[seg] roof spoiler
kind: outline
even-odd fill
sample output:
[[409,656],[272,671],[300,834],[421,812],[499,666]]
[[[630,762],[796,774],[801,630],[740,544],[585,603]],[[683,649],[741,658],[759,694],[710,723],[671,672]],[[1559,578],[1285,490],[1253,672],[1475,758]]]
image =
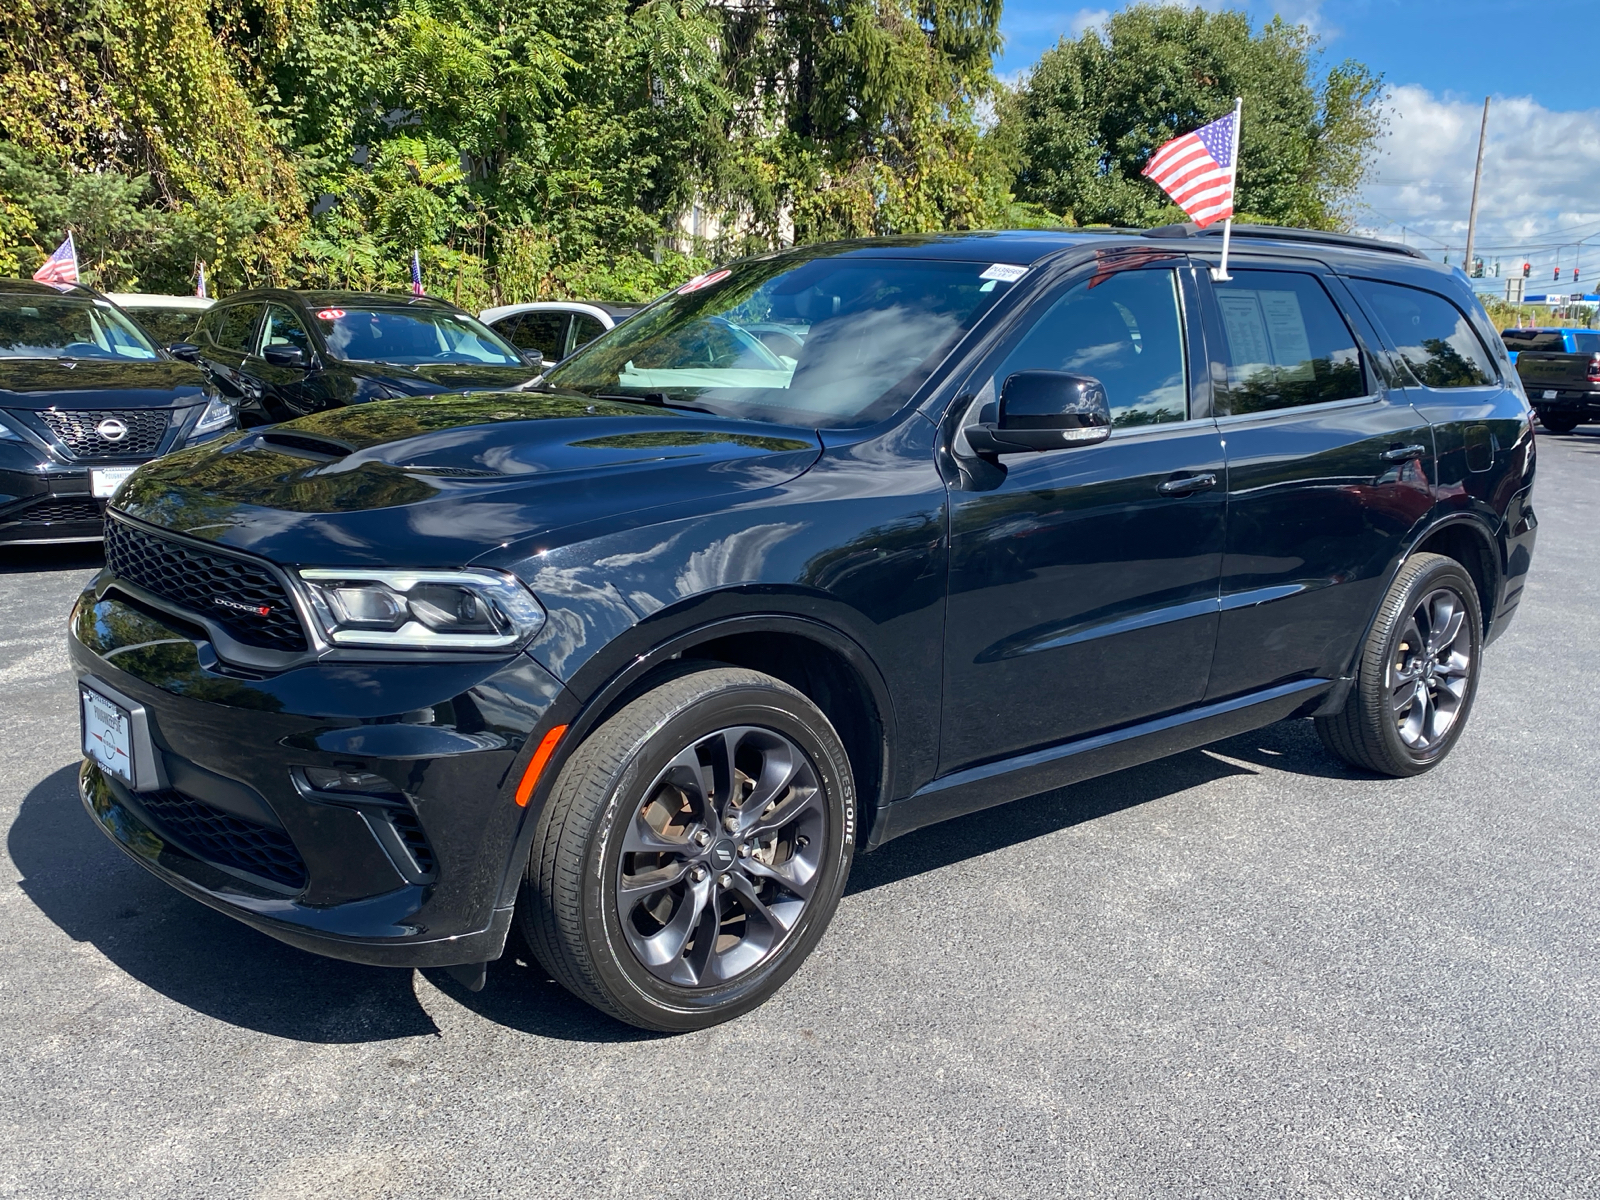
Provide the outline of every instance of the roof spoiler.
[[[1232,237],[1328,245],[1401,255],[1427,261],[1427,255],[1418,249],[1390,241],[1334,232],[1251,224],[1233,224]],[[1143,230],[1141,235],[1148,238],[1175,239],[1209,237],[1221,237],[1223,230],[1219,224],[1203,229],[1192,223],[1179,223]]]

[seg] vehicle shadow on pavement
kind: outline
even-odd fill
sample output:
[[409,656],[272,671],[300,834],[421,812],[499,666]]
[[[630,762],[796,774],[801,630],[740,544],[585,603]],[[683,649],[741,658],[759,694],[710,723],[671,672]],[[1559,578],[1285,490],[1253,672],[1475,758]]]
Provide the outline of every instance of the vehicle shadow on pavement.
[[39,546],[0,546],[0,575],[66,570],[95,570],[105,565],[102,543],[83,543]]
[[856,857],[846,894],[860,893],[1025,842],[1220,779],[1258,773],[1216,755],[1262,767],[1315,777],[1356,779],[1369,778],[1336,762],[1323,750],[1309,719],[1283,722],[1218,743],[976,813],[906,835],[875,852]]
[[[163,996],[216,1020],[279,1037],[313,1043],[359,1043],[438,1034],[440,1030],[416,997],[414,971],[349,964],[287,946],[181,895],[133,863],[95,828],[77,796],[75,765],[55,772],[29,792],[8,835],[8,852],[21,877],[21,889],[48,918],[75,941],[91,943],[114,966]],[[504,958],[490,965],[488,986],[474,995],[442,972],[428,971],[427,979],[459,1003],[493,1021],[529,1033],[566,1040],[612,1042],[652,1036],[616,1023],[576,999],[548,978],[514,934]]]

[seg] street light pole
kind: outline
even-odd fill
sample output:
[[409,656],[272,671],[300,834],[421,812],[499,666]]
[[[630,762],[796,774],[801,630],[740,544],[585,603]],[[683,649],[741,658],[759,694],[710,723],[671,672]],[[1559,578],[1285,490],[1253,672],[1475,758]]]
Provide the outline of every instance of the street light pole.
[[1486,96],[1483,111],[1473,184],[1465,253],[1465,271],[1471,276],[1473,261],[1473,250],[1478,209],[1482,167],[1485,149],[1486,130],[1491,98]]

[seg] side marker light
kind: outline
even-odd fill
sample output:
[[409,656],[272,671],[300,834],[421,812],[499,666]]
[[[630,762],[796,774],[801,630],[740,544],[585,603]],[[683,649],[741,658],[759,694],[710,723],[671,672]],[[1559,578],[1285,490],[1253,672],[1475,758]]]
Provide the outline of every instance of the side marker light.
[[544,735],[531,760],[516,791],[515,800],[518,806],[526,808],[543,771],[561,738],[567,730],[568,725],[561,725],[551,729]]

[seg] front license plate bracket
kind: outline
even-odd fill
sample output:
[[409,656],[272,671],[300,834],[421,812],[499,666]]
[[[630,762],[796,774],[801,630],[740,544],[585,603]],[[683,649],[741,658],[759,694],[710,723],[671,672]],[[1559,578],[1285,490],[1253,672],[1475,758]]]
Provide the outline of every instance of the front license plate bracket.
[[80,706],[81,744],[84,755],[121,780],[134,792],[158,791],[168,787],[164,763],[151,735],[149,717],[146,708],[92,675],[80,680]]

